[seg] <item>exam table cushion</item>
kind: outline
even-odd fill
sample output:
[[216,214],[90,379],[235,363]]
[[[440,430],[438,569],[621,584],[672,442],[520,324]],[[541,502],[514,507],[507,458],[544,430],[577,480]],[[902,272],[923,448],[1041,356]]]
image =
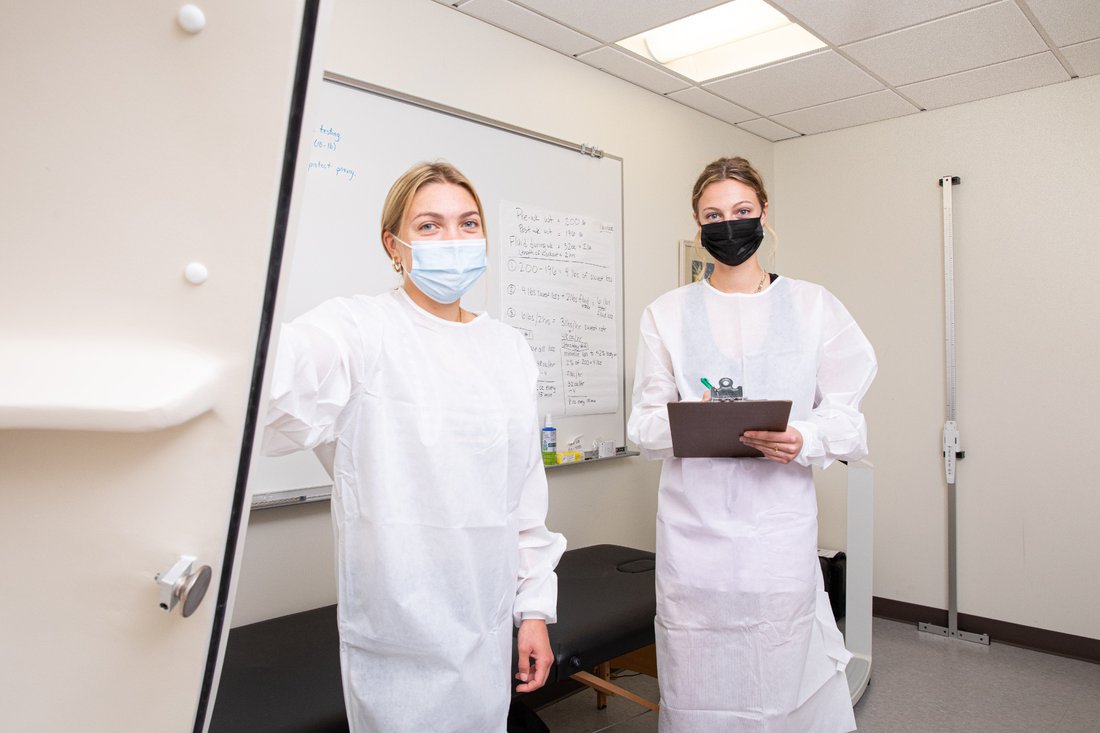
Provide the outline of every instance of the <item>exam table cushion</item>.
[[627,547],[603,544],[567,551],[561,558],[557,569],[559,588],[558,623],[548,626],[556,663],[548,681],[561,681],[576,673],[654,643],[655,588],[654,553]]
[[[341,680],[335,604],[231,629],[209,733],[238,733],[242,731],[335,733],[348,731]],[[559,586],[558,623],[548,626],[555,662],[547,683],[565,680],[574,674],[653,643],[655,606],[654,553],[613,545],[598,545],[564,552],[557,569]]]
[[341,679],[336,607],[333,605],[234,628],[230,632],[209,733],[238,733],[242,731],[340,733],[348,731]]

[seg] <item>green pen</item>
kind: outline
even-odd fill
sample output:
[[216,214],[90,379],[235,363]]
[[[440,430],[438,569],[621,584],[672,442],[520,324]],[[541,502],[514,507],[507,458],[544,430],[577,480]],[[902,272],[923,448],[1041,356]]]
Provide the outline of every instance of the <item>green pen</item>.
[[708,389],[709,389],[713,390],[714,388],[705,377],[700,380],[703,385]]

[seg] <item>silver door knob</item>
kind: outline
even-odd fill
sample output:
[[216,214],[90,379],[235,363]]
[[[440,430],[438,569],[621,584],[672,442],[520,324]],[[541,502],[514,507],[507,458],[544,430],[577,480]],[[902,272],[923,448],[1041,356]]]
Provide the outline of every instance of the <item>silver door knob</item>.
[[181,615],[186,618],[193,614],[204,598],[213,574],[209,565],[203,565],[194,571],[195,556],[181,556],[177,562],[168,570],[155,576],[159,591],[159,608],[169,614],[177,604],[182,604]]

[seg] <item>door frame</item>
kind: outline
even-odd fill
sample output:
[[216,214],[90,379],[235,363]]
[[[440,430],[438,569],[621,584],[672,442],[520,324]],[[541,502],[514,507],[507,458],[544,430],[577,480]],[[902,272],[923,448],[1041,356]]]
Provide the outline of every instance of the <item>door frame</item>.
[[250,467],[260,411],[269,345],[273,327],[278,288],[290,225],[291,207],[298,164],[314,50],[319,23],[321,0],[305,0],[287,128],[279,190],[258,336],[252,371],[246,420],[244,427],[237,473],[207,658],[193,728],[194,733],[204,733],[210,722],[227,632],[225,620],[230,606],[230,592],[236,587],[232,582],[237,565],[237,556],[242,524],[249,506],[247,491]]

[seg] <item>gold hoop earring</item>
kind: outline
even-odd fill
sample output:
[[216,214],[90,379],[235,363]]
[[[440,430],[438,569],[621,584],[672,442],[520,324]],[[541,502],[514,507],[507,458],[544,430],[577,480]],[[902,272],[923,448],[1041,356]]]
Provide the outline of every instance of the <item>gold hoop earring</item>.
[[392,265],[395,272],[400,274],[403,269],[402,263],[397,259],[392,260]]

